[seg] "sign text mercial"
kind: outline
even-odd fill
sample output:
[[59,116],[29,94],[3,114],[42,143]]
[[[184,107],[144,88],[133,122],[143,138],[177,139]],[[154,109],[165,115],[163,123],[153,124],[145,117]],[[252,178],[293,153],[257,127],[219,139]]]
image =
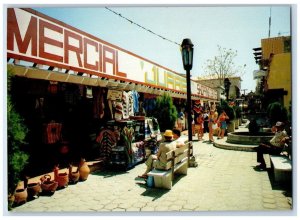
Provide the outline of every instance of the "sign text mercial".
[[[130,52],[113,45],[93,36],[52,18],[30,9],[9,8],[7,15],[7,57],[60,68],[77,72],[85,73],[96,76],[111,78],[140,83],[156,87],[167,88],[175,91],[186,92],[186,79],[178,74],[174,72]],[[192,94],[213,99],[217,99],[217,94],[215,90],[192,81]]]

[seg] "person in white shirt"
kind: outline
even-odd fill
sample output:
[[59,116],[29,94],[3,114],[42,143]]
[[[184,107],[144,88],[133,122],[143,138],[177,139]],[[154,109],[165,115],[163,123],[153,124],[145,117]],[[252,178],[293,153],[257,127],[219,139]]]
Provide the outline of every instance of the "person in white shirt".
[[285,141],[289,138],[286,131],[284,129],[284,123],[278,121],[272,128],[272,132],[276,133],[275,134],[273,138],[268,142],[264,143],[262,143],[257,147],[255,149],[257,152],[257,163],[261,163],[254,168],[261,170],[266,170],[266,164],[263,155],[264,154],[279,155],[282,151],[284,147]]
[[181,136],[181,133],[179,129],[174,128],[172,131],[173,135],[173,139],[176,143],[176,148],[177,148],[181,147],[185,145],[185,142],[189,141],[188,140],[187,136],[183,135],[185,136]]

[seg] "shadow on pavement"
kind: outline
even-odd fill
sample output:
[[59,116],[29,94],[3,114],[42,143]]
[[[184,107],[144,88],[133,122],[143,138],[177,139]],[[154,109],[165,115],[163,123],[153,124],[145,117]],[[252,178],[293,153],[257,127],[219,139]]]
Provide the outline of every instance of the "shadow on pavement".
[[292,197],[292,194],[293,184],[291,180],[289,180],[282,182],[276,182],[274,178],[274,175],[271,168],[269,169],[268,170],[268,174],[273,191],[274,190],[279,190],[284,191],[283,194],[288,197]]
[[[148,187],[145,180],[144,180],[140,178],[136,178],[135,180],[140,181],[135,183],[139,185],[139,186],[147,190],[140,195],[145,196],[151,197],[153,198],[152,201],[154,201],[158,199],[162,196],[170,191],[171,190],[158,188],[152,187]],[[173,186],[182,178],[185,176],[183,175],[175,175],[175,177],[173,181]]]
[[91,174],[91,175],[102,176],[105,178],[109,178],[114,176],[121,175],[129,172],[125,171],[117,171],[109,170],[105,170],[103,171],[96,171],[92,173]]

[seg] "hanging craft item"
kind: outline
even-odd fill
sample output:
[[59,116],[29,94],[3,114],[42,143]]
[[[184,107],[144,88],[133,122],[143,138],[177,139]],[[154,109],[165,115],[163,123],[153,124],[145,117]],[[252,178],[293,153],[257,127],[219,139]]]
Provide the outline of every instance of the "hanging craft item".
[[123,107],[122,102],[115,102],[114,111],[115,109],[114,114],[114,118],[117,122],[118,121],[122,120],[123,116]]
[[134,159],[134,156],[132,148],[132,142],[134,135],[134,130],[131,126],[131,128],[128,128],[125,126],[122,131],[121,135],[123,136],[125,144],[125,153],[127,157],[127,160],[128,164],[132,164]]
[[93,98],[92,87],[88,86],[86,88],[86,98]]
[[108,129],[104,129],[103,128],[96,139],[96,142],[99,143],[100,149],[100,156],[105,160],[109,158],[111,153],[111,149],[115,146],[116,146],[117,140],[116,133]]
[[58,93],[58,82],[56,81],[49,81],[48,87],[47,89],[49,94],[50,94],[54,95]]
[[197,100],[194,102],[193,109],[196,114],[200,114],[200,113],[202,110],[201,104],[200,100]]

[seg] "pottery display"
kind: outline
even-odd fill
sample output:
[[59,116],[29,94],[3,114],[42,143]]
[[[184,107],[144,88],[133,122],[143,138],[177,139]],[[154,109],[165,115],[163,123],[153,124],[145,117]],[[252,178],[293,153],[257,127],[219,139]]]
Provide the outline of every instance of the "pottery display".
[[39,182],[34,182],[36,183],[29,183],[27,186],[28,198],[40,197],[39,196],[40,191],[41,193],[41,186]]
[[45,192],[49,192],[54,193],[56,190],[58,186],[58,182],[53,180],[51,180],[51,176],[47,174],[48,175],[44,175],[40,180],[41,180],[41,187],[44,193]]
[[74,184],[75,184],[79,181],[80,175],[78,168],[74,173],[73,168],[73,167],[70,163],[69,168],[69,183]]
[[90,172],[90,168],[89,168],[87,163],[84,158],[82,158],[79,164],[78,168],[80,175],[80,180],[85,181],[87,179]]
[[27,192],[27,188],[18,188],[20,189],[16,189],[14,195],[14,204],[18,205],[22,203],[26,203],[27,201],[28,194]]
[[59,167],[57,166],[55,166],[53,172],[54,170],[54,181],[58,182],[58,188],[64,188],[68,186],[69,181],[69,177],[67,172],[61,173],[59,173]]

